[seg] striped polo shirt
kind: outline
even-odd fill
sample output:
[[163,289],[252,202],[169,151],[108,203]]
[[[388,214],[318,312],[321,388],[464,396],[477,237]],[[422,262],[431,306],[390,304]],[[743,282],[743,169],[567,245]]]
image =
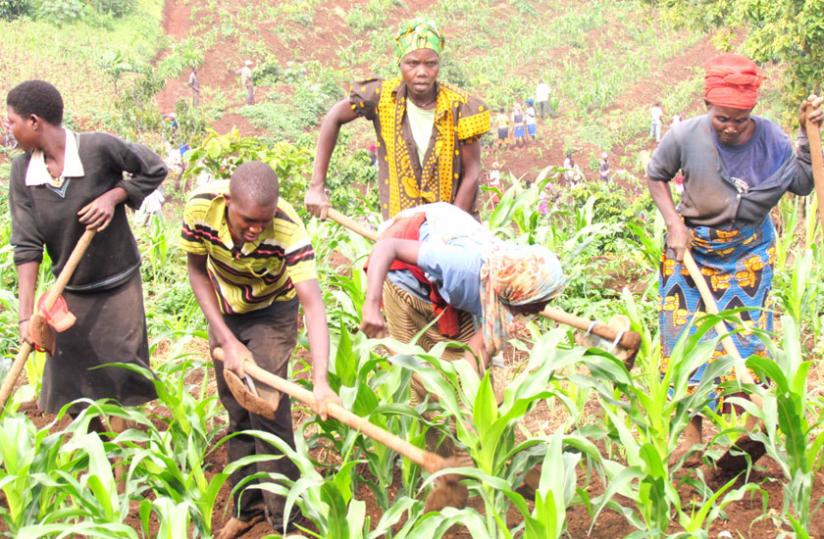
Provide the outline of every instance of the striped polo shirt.
[[313,248],[302,221],[289,203],[279,197],[276,215],[255,242],[234,246],[226,218],[226,203],[224,195],[229,192],[229,180],[209,184],[199,189],[191,196],[184,209],[181,247],[188,253],[208,256],[207,270],[216,292],[221,310],[224,314],[240,314],[262,309],[277,301],[292,300],[296,294],[293,284],[317,278]]

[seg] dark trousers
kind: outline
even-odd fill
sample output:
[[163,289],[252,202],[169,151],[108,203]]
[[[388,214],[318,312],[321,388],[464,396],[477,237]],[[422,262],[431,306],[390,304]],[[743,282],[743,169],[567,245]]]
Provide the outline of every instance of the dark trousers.
[[[289,360],[296,343],[297,331],[298,299],[284,302],[275,302],[272,306],[250,313],[224,316],[224,321],[237,338],[252,352],[255,361],[262,368],[283,378],[287,377]],[[234,399],[224,379],[222,362],[214,361],[219,398],[229,414],[229,433],[245,430],[259,430],[275,434],[294,448],[290,401],[287,395],[281,394],[275,420],[271,421],[247,411]],[[242,520],[247,520],[261,511],[260,505],[262,500],[269,515],[270,523],[274,526],[280,526],[285,499],[281,496],[254,488],[248,488],[235,495],[235,514]],[[231,475],[229,479],[233,486],[249,475],[260,472],[282,474],[294,480],[299,477],[299,470],[287,457],[246,466]],[[232,462],[248,455],[281,454],[276,448],[253,436],[241,435],[227,441],[228,460]],[[260,383],[256,383],[257,392],[266,399],[271,395],[267,387]],[[214,336],[210,330],[210,345],[215,346]]]
[[537,103],[538,107],[538,111],[541,118],[544,118],[547,113],[551,115],[553,112],[550,103],[547,101],[538,101]]

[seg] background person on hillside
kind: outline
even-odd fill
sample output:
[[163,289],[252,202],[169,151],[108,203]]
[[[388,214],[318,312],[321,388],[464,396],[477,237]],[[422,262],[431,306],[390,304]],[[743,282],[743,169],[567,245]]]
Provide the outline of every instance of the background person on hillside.
[[[465,358],[481,373],[488,366],[491,358],[501,351],[511,326],[513,314],[534,314],[540,312],[550,300],[561,292],[565,280],[558,258],[545,248],[536,245],[524,246],[498,240],[481,224],[457,207],[444,203],[435,203],[404,211],[383,226],[381,235],[368,261],[366,299],[363,306],[362,329],[370,338],[388,334],[402,342],[409,342],[440,315],[438,322],[423,333],[416,342],[429,351],[437,342],[456,340],[468,344],[473,353],[448,348],[444,358],[450,360]],[[386,317],[381,314],[381,304]]]
[[610,173],[609,154],[606,152],[602,152],[599,162],[599,177],[601,181],[608,181],[610,178]]
[[533,141],[537,140],[537,125],[536,112],[533,104],[533,100],[531,98],[526,100],[526,108],[524,112],[525,118],[525,124],[527,129],[527,133],[530,139]]
[[513,135],[516,147],[526,146],[525,136],[526,132],[525,115],[520,103],[516,102],[513,107],[513,111],[511,117],[513,128]]
[[651,119],[649,136],[657,142],[660,142],[661,138],[661,133],[663,114],[663,110],[660,103],[656,102],[650,109],[650,119]]
[[[706,63],[704,95],[708,113],[683,121],[669,131],[656,150],[647,168],[649,190],[667,225],[666,249],[662,259],[659,293],[662,307],[659,317],[662,350],[661,369],[666,371],[675,345],[694,313],[706,310],[693,281],[686,276],[681,263],[684,251],[688,248],[703,272],[720,310],[750,306],[756,310],[739,313],[746,323],[767,331],[772,330],[772,315],[767,302],[772,283],[775,243],[775,231],[769,213],[786,191],[805,196],[813,189],[809,146],[804,126],[807,116],[820,125],[822,119],[821,100],[817,99],[802,111],[798,136],[798,155],[794,154],[792,143],[775,123],[752,114],[762,77],[755,64],[747,58],[736,54],[723,54]],[[768,354],[764,344],[752,333],[737,333],[732,337],[742,357]],[[692,446],[702,442],[701,416],[695,415],[688,427],[676,457],[682,455]],[[683,171],[683,196],[677,209],[674,205],[668,182],[675,177],[679,170]],[[691,382],[697,385],[706,369],[704,365],[691,375]],[[719,345],[717,355],[725,353]]]
[[496,143],[499,148],[507,145],[509,133],[509,116],[505,113],[505,109],[501,107],[498,113],[495,117],[494,121],[497,131],[497,141]]
[[238,72],[242,86],[246,92],[246,104],[250,105],[254,104],[254,80],[252,68],[253,61],[246,59],[243,66]]
[[200,85],[196,69],[193,67],[191,70],[188,80],[188,85],[192,91],[192,104],[193,108],[198,108],[200,104]]
[[[137,405],[156,397],[153,382],[141,375],[119,367],[99,367],[105,363],[121,362],[149,368],[149,355],[140,270],[140,254],[128,223],[125,206],[138,207],[146,196],[158,187],[168,172],[159,156],[144,146],[126,142],[104,133],[75,133],[63,127],[63,100],[57,89],[46,81],[30,80],[17,85],[7,96],[9,124],[24,153],[12,162],[9,200],[12,222],[11,240],[19,283],[19,333],[21,339],[30,340],[29,321],[35,309],[34,297],[39,269],[45,247],[52,261],[52,271],[56,276],[62,270],[78,241],[87,228],[98,231],[63,293],[69,311],[76,316],[76,323],[67,330],[56,334],[55,354],[46,361],[39,405],[48,413],[55,413],[72,400],[112,398],[126,405]],[[123,172],[131,173],[130,179],[124,181]],[[75,416],[80,410],[75,406],[71,412]],[[96,420],[96,427],[102,431],[102,423]]]
[[[243,376],[243,361],[250,357],[262,368],[284,378],[288,377],[288,362],[297,341],[298,306],[303,306],[311,353],[314,394],[319,405],[316,411],[325,415],[326,403],[339,400],[327,383],[329,340],[325,311],[317,278],[313,249],[302,222],[293,208],[279,196],[278,180],[272,168],[258,160],[239,165],[229,181],[213,182],[192,195],[185,207],[182,229],[182,247],[187,253],[187,265],[191,286],[208,323],[210,348],[222,347],[225,362],[213,361],[219,397],[229,414],[229,433],[252,429],[272,433],[294,447],[290,400],[286,394],[281,394],[274,421],[251,413],[240,405],[229,390],[222,374],[225,367]],[[276,530],[284,531],[284,498],[267,491],[252,488],[236,493],[234,515],[217,537],[235,538],[262,519],[264,510],[268,521]],[[249,455],[280,454],[274,447],[252,436],[237,436],[227,442],[229,462]],[[288,458],[248,465],[229,478],[233,485],[255,472],[279,473],[296,480],[299,471]],[[258,392],[269,399],[273,397],[272,391],[258,384]]]
[[565,154],[565,158],[563,162],[564,173],[564,179],[569,185],[574,186],[582,179],[583,174],[579,166],[575,163],[572,151],[569,151]]
[[541,118],[544,118],[547,113],[551,115],[553,114],[550,101],[550,86],[542,80],[536,85],[535,96],[535,100]]
[[340,101],[329,111],[321,124],[312,179],[305,197],[306,208],[313,214],[324,218],[330,203],[324,189],[329,162],[341,126],[361,116],[373,122],[379,141],[379,191],[382,216],[387,219],[404,209],[435,201],[450,202],[470,213],[474,212],[481,174],[481,154],[480,137],[490,130],[490,111],[480,100],[459,89],[438,82],[440,59],[444,46],[444,39],[433,22],[421,18],[401,26],[395,39],[396,57],[400,70],[400,78],[388,80],[375,79],[354,83],[349,98]]

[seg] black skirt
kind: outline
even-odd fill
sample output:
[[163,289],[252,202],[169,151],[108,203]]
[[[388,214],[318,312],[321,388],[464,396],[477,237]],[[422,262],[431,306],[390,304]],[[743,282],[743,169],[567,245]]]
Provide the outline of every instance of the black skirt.
[[148,341],[140,272],[136,271],[128,281],[114,289],[82,294],[63,292],[68,308],[77,318],[75,325],[66,331],[56,335],[56,353],[47,359],[39,402],[41,407],[48,413],[56,413],[64,405],[78,398],[98,399],[111,398],[125,405],[137,405],[156,398],[155,386],[150,379],[120,367],[94,368],[107,363],[129,363],[149,368]]

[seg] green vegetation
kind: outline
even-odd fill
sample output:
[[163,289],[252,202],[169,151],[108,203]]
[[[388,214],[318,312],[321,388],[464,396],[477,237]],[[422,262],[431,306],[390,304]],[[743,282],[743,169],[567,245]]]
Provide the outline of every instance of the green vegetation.
[[[624,314],[642,338],[641,351],[631,372],[610,351],[578,346],[572,331],[543,320],[528,321],[513,340],[506,367],[481,378],[461,363],[440,363],[440,348],[426,352],[413,343],[368,340],[357,331],[366,290],[362,266],[372,246],[366,240],[305,214],[301,203],[311,171],[318,120],[354,77],[393,76],[392,30],[411,9],[400,0],[376,0],[332,7],[316,0],[290,0],[263,6],[211,0],[189,2],[191,28],[177,40],[161,35],[161,1],[0,0],[0,73],[8,86],[36,71],[65,90],[69,125],[79,129],[104,128],[154,146],[191,144],[182,178],[166,181],[166,219],[134,227],[144,262],[142,270],[158,401],[144,407],[122,407],[99,401],[73,422],[62,413],[47,425],[36,424],[18,405],[38,392],[43,359],[29,361],[26,384],[0,418],[0,530],[14,537],[210,537],[225,500],[227,476],[245,462],[224,466],[219,459],[225,414],[214,393],[213,371],[207,360],[205,321],[188,285],[184,254],[177,245],[180,205],[203,173],[222,180],[246,159],[262,159],[278,171],[282,196],[301,212],[313,241],[332,337],[329,380],[346,407],[421,447],[433,437],[461,448],[472,462],[458,470],[473,499],[468,508],[425,514],[422,501],[438,478],[335,420],[323,421],[297,406],[296,449],[265,433],[253,433],[282,448],[302,472],[297,483],[280,476],[264,477],[261,488],[290,495],[290,508],[307,517],[307,537],[442,537],[456,524],[474,537],[579,537],[589,526],[608,537],[715,537],[739,511],[756,509],[750,526],[729,530],[743,537],[765,528],[776,536],[810,537],[821,527],[821,474],[824,467],[824,375],[819,364],[824,352],[824,257],[813,199],[786,198],[773,214],[779,231],[773,296],[778,322],[775,334],[765,335],[774,362],[750,358],[746,365],[773,383],[766,388],[724,384],[723,394],[765,425],[758,437],[769,455],[738,478],[712,478],[712,464],[745,429],[745,414],[719,415],[708,409],[710,382],[688,391],[687,375],[711,356],[713,345],[688,336],[679,342],[666,375],[659,372],[657,275],[664,227],[647,193],[638,163],[646,151],[650,95],[659,96],[667,113],[695,110],[703,77],[697,62],[663,83],[655,71],[705,39],[704,29],[758,21],[744,47],[764,60],[787,60],[795,49],[806,53],[788,65],[794,100],[811,81],[809,70],[822,62],[812,44],[821,41],[812,3],[778,2],[773,9],[752,1],[673,3],[663,13],[643,2],[450,1],[433,3],[430,13],[449,32],[441,77],[478,94],[496,108],[530,96],[539,77],[551,84],[558,117],[543,122],[556,148],[598,148],[622,154],[614,182],[583,181],[570,188],[552,166],[519,179],[505,173],[503,189],[482,188],[483,220],[498,237],[546,246],[558,254],[570,281],[554,306],[593,320]],[[369,123],[360,120],[342,131],[327,179],[333,206],[373,227],[378,225],[376,172],[364,148],[373,137]],[[0,375],[17,349],[16,280],[7,197],[0,200]],[[188,88],[174,97],[178,129],[162,122],[154,98],[170,80],[187,76],[189,67],[210,68],[223,83],[204,84],[201,108],[190,108]],[[668,461],[689,419],[701,412],[712,435],[702,469]],[[254,59],[258,104],[246,106],[235,75],[239,58]],[[89,432],[89,422],[98,415],[127,418],[133,428],[112,436]],[[210,131],[209,124],[227,114],[237,114],[261,135]],[[307,386],[306,335],[301,334],[290,377]],[[779,88],[769,86],[762,109],[775,118],[788,110]],[[0,149],[0,188],[6,189],[13,150]],[[434,398],[411,402],[413,373]],[[673,21],[693,17],[702,9],[702,27],[680,31]],[[540,464],[534,496],[521,489],[526,476]],[[731,374],[731,359],[712,362],[711,375]],[[740,395],[757,392],[766,404],[760,411]],[[653,85],[652,92],[625,103],[639,85]],[[40,291],[51,279],[48,260],[41,266]],[[701,336],[716,318],[693,320]],[[503,386],[503,403],[494,403],[497,386]],[[526,156],[543,155],[534,146]]]
[[702,0],[695,2],[682,2],[671,0],[646,0],[651,4],[664,6],[673,20],[705,30],[719,28],[724,29],[731,39],[737,27],[745,26],[749,31],[744,43],[744,52],[760,62],[786,62],[789,69],[785,72],[783,102],[789,111],[794,112],[801,100],[807,97],[812,90],[821,91],[820,68],[824,60],[821,44],[824,40],[824,29],[821,22],[824,17],[824,3],[813,1],[782,0],[766,4],[758,0],[738,0],[734,2],[723,0]]
[[[29,21],[0,21],[0,52],[4,59],[0,72],[3,95],[15,83],[30,77],[32,66],[37,66],[37,73],[52,82],[59,88],[70,88],[71,92],[65,92],[66,107],[76,125],[82,129],[106,122],[107,118],[123,112],[116,106],[124,85],[140,77],[165,40],[160,24],[163,3],[159,0],[137,0],[133,11],[120,17],[103,14],[93,17],[83,17],[76,21],[67,22],[58,28],[52,18],[39,18]],[[56,1],[48,5],[57,5]]]

